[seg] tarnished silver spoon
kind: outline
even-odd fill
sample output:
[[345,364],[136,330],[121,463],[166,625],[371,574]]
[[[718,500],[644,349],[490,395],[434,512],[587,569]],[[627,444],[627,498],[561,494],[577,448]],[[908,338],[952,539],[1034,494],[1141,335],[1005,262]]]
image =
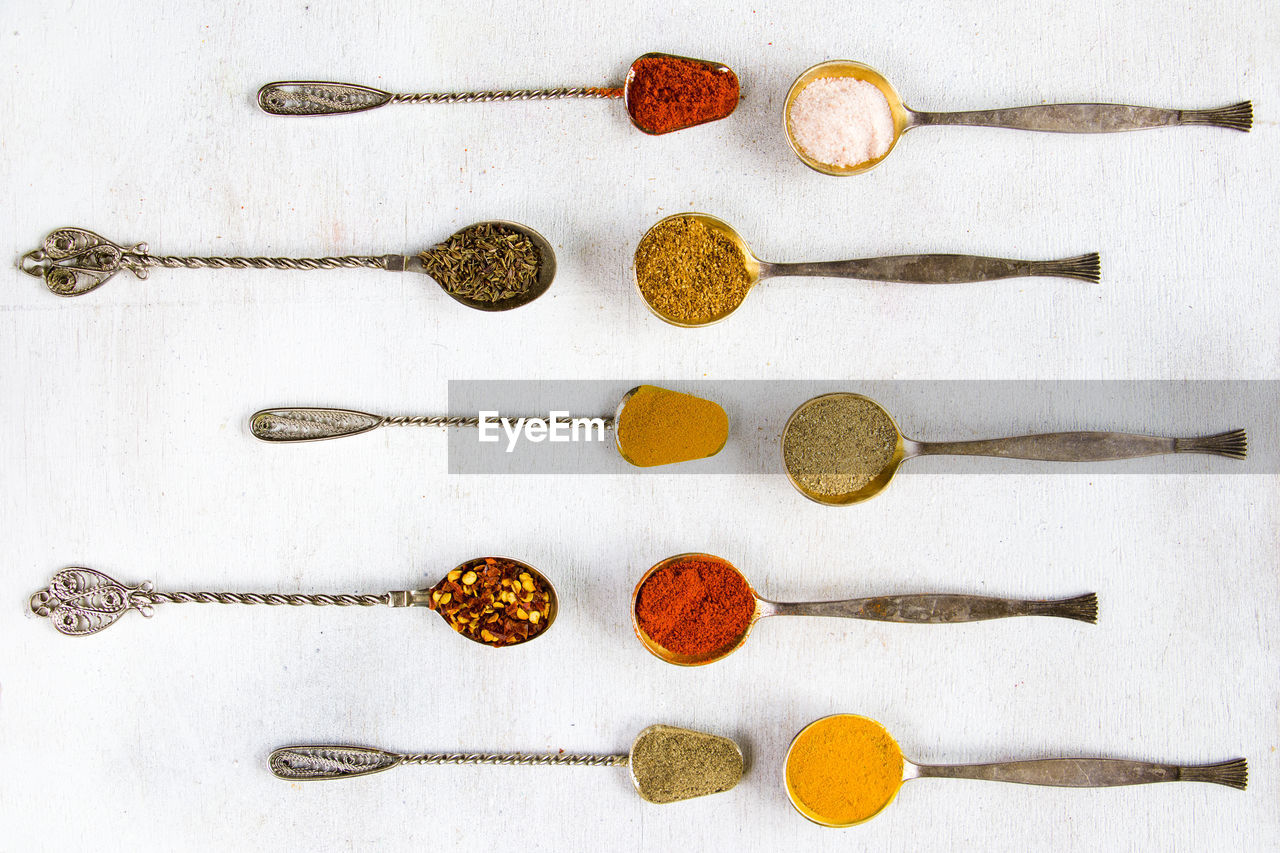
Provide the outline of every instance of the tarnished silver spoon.
[[[450,264],[458,276],[452,287],[436,281],[451,298],[471,308],[484,311],[504,311],[526,305],[545,293],[557,272],[554,250],[545,238],[533,229],[515,222],[492,220],[469,225],[441,244],[418,254],[356,255],[309,258],[263,257],[172,256],[152,254],[146,243],[117,244],[93,232],[78,227],[62,227],[48,234],[39,248],[23,255],[17,263],[22,272],[43,279],[49,290],[60,297],[80,296],[98,288],[123,269],[144,280],[152,267],[308,270],[360,268],[439,275],[442,264]],[[491,294],[478,298],[466,294],[483,292],[485,283],[478,278],[486,263],[502,263],[509,259],[501,249],[474,249],[475,257],[459,258],[450,243],[482,233],[491,235],[480,240],[482,246],[511,235],[527,238],[537,255],[536,278],[523,289],[506,296]]]

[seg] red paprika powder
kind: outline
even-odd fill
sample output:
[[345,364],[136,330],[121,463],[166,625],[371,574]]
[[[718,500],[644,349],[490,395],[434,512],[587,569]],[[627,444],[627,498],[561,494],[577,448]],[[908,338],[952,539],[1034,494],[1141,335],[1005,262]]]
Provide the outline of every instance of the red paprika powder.
[[733,71],[723,64],[651,52],[635,60],[628,73],[625,89],[626,107],[636,127],[649,134],[660,135],[730,116],[739,101],[739,82]]
[[635,598],[634,616],[637,627],[647,637],[673,654],[696,659],[714,657],[733,648],[749,629],[756,607],[755,598],[744,577],[729,562],[707,555],[690,555],[672,560],[653,571],[642,581]]

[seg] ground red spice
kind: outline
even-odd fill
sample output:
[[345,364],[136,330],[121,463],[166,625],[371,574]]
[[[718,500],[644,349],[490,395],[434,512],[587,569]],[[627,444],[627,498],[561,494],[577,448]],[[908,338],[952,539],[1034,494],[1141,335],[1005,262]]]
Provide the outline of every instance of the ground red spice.
[[745,579],[730,563],[713,557],[691,556],[671,563],[653,572],[643,583],[636,596],[635,615],[637,624],[644,634],[672,653],[697,658],[716,655],[733,647],[748,629],[756,606],[755,599]]
[[727,117],[736,108],[739,98],[739,81],[732,70],[718,63],[663,54],[647,54],[634,61],[629,72],[625,91],[626,105],[634,124],[644,132],[659,135]]

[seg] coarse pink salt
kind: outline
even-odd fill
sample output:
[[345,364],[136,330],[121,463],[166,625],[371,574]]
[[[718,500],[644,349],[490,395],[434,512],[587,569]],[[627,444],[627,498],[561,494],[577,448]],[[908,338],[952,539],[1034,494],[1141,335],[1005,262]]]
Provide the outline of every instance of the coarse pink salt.
[[835,167],[847,168],[884,156],[891,147],[895,134],[894,120],[888,101],[879,88],[872,83],[850,77],[822,77],[812,81],[797,94],[788,113],[788,124],[793,141],[811,159]]

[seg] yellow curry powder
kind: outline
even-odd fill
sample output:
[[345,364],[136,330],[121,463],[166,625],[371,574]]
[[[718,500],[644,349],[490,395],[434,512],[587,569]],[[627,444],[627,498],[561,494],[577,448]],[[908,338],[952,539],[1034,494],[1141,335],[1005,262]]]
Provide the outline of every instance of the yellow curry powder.
[[891,801],[902,782],[903,758],[897,743],[879,723],[864,717],[853,715],[837,715],[818,720],[807,727],[798,735],[788,754],[786,766],[786,781],[789,794],[796,805],[806,816],[828,825],[847,826],[871,818]]
[[616,424],[618,449],[625,460],[640,468],[704,458],[717,454],[726,445],[728,434],[728,419],[724,410],[714,402],[694,396],[643,384],[629,395],[618,415]]

